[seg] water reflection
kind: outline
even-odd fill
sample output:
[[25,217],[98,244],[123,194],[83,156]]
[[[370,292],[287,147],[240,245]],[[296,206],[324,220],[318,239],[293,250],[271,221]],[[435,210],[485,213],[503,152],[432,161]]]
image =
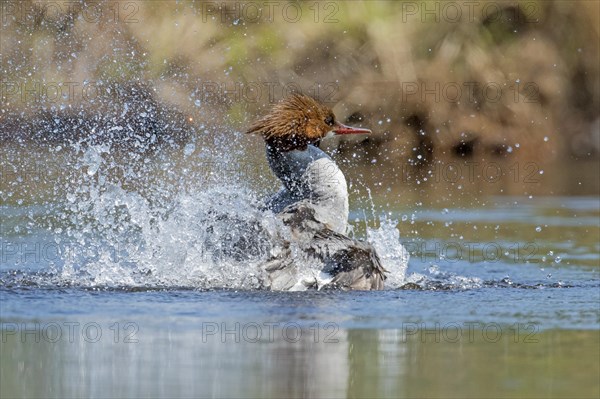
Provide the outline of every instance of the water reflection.
[[[326,337],[323,325],[304,325],[301,330],[289,323],[286,332],[283,324],[269,330],[262,324],[262,336],[258,340],[255,326],[227,324],[214,330],[203,322],[187,329],[165,325],[142,325],[133,337],[139,341],[126,343],[123,334],[115,335],[115,327],[100,323],[103,334],[96,342],[89,342],[85,334],[75,334],[72,343],[66,335],[53,344],[42,331],[37,337],[32,322],[25,336],[21,331],[11,334],[3,321],[1,368],[1,397],[145,397],[149,396],[188,397],[258,397],[269,398],[292,397],[466,397],[557,396],[598,397],[599,389],[597,382],[600,331],[554,330],[542,332],[499,325],[477,329],[455,324],[424,330],[409,324],[398,330],[342,329]],[[576,369],[588,371],[584,373],[572,373]]]

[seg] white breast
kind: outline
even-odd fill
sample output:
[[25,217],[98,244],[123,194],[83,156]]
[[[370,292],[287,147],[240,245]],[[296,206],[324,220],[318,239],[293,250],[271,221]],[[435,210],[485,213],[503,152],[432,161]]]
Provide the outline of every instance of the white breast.
[[285,207],[304,200],[314,206],[317,219],[337,233],[345,234],[347,229],[348,207],[348,191],[345,177],[333,160],[320,149],[312,145],[308,145],[306,150],[280,151],[267,146],[267,158],[272,170],[282,182],[284,187],[267,202],[267,207],[277,213],[281,212]]
[[345,234],[347,227],[347,221],[349,209],[347,184],[345,177],[333,160],[326,158],[322,158],[310,163],[302,177],[310,193],[309,199],[317,211],[317,219],[333,230],[339,233]]

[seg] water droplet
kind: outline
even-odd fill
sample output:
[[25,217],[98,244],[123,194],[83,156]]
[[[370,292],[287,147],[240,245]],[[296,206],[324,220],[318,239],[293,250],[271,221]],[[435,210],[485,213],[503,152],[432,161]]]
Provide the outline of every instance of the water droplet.
[[184,154],[186,157],[192,154],[195,150],[195,145],[192,143],[190,143],[186,145],[184,149]]

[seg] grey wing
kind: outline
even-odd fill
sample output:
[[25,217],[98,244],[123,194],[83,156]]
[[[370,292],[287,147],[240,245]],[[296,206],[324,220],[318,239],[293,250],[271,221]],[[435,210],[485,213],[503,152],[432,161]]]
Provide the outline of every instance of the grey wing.
[[313,246],[318,255],[325,263],[324,271],[335,277],[325,288],[334,288],[348,290],[383,290],[387,271],[383,266],[375,250],[370,244],[347,237],[329,230],[323,230],[316,235]]
[[286,207],[280,214],[282,221],[292,229],[292,234],[305,251],[318,258],[324,263],[323,271],[335,277],[326,287],[348,290],[382,290],[386,272],[375,250],[370,244],[353,239],[330,229],[315,218],[315,209],[309,204],[302,201]]

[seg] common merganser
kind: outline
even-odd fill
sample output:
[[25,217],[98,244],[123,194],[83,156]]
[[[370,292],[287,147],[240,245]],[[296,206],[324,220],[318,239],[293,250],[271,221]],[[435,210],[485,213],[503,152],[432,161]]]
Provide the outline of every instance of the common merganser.
[[347,290],[383,290],[386,271],[383,267],[375,250],[370,244],[346,236],[349,204],[346,179],[336,163],[314,144],[331,133],[338,134],[370,134],[369,129],[346,126],[337,121],[331,109],[306,95],[294,94],[275,105],[269,113],[251,125],[247,132],[260,135],[264,138],[266,145],[266,155],[271,169],[284,185],[279,192],[267,201],[267,207],[275,213],[291,231],[291,239],[305,257],[317,259],[322,266],[320,275],[298,282],[298,272],[301,268],[288,243],[285,251],[269,261],[263,268],[268,273],[271,290],[282,290],[315,288],[319,289],[328,288]]

